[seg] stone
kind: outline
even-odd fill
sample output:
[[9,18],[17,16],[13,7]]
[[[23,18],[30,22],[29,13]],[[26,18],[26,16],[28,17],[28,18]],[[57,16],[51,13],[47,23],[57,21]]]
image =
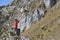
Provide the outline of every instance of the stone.
[[44,0],[44,3],[46,8],[50,8],[55,5],[57,1],[55,0]]
[[37,20],[38,22],[38,17],[37,10],[35,10],[33,16],[33,22],[34,24]]
[[29,0],[21,0],[21,3],[24,4],[28,4]]
[[11,11],[15,9],[17,7],[15,6],[10,6],[6,9],[9,11]]
[[29,40],[31,39],[27,37],[22,35],[21,38],[21,40]]
[[19,10],[22,12],[24,12],[24,8],[23,7]]

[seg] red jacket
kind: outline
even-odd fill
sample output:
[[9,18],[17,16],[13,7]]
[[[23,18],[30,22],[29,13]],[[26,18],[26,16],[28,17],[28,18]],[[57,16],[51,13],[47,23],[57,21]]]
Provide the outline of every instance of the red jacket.
[[15,20],[14,23],[14,29],[17,29],[18,25],[18,20]]

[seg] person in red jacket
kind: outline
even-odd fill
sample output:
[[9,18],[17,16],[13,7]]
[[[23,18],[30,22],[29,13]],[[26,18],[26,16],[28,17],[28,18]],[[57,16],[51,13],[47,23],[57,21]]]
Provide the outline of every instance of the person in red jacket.
[[15,32],[17,35],[18,37],[20,34],[20,29],[18,29],[18,23],[19,23],[18,19],[15,19],[14,22],[14,28]]
[[18,19],[15,19],[14,22],[14,29],[16,30],[18,27],[18,23],[19,23]]

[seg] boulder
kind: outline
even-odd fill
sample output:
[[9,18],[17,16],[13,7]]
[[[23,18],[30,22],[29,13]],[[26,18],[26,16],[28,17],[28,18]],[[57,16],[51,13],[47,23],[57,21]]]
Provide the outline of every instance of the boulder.
[[46,8],[50,8],[55,5],[57,1],[55,0],[44,0],[44,3]]

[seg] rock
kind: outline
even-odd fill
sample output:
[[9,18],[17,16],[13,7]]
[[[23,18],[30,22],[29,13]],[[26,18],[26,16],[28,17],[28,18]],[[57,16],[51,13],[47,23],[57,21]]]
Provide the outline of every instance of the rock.
[[21,9],[19,8],[15,8],[19,11]]
[[21,36],[21,40],[29,40],[31,39],[25,36]]
[[[41,19],[44,15],[44,10],[43,9],[39,9],[39,8],[35,10],[34,13],[30,13],[30,12],[27,14],[23,13],[20,15],[18,19],[19,19],[19,22],[18,27],[22,33],[24,29],[24,32],[26,30],[34,23]],[[24,8],[22,6],[21,12],[24,12]],[[26,10],[28,10],[27,8]]]
[[3,10],[1,11],[8,12],[7,8],[5,7],[1,9]]
[[7,40],[13,40],[15,39],[11,36],[7,38],[5,39]]
[[33,22],[35,22],[41,19],[44,15],[45,14],[43,9],[39,9],[39,8],[35,10],[33,16]]
[[21,36],[21,39],[24,40],[26,38],[23,36]]
[[21,3],[24,4],[28,4],[29,0],[21,0]]
[[56,19],[55,18],[54,23],[60,24],[60,18]]
[[37,10],[35,10],[33,16],[32,14],[33,18],[33,22],[34,24],[37,20],[38,22],[38,17]]
[[2,39],[5,40],[5,38]]
[[10,6],[6,9],[9,11],[11,11],[15,9],[17,7],[15,6]]
[[32,25],[32,16],[27,15],[29,16],[27,16],[26,27],[27,25],[26,30]]
[[44,0],[45,7],[49,9],[50,8],[55,5],[57,1],[55,0]]
[[38,14],[42,16],[44,16],[45,13],[43,12],[45,12],[44,9],[40,8],[42,9],[38,8],[39,13]]
[[22,12],[24,12],[24,8],[23,7],[19,10]]
[[56,40],[52,38],[52,39],[49,40]]

